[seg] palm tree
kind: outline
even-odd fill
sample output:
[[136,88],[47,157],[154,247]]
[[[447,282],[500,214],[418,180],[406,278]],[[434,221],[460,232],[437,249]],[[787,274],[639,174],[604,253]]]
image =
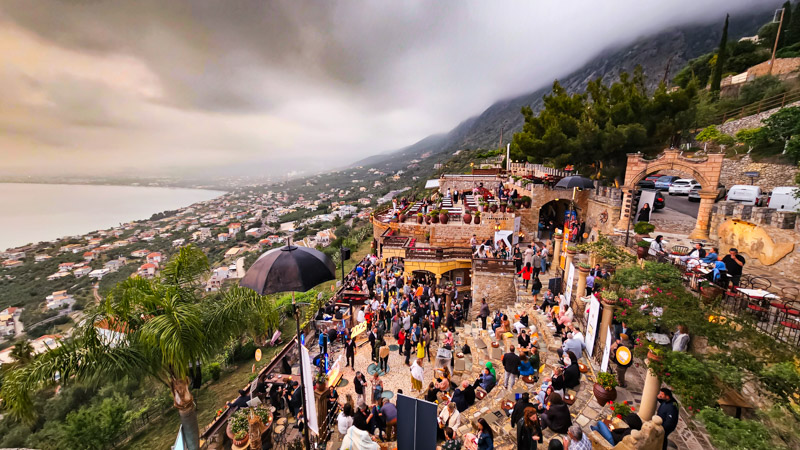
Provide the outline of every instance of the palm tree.
[[[169,389],[180,416],[187,448],[199,449],[199,427],[188,375],[190,365],[198,361],[207,361],[232,340],[249,331],[266,330],[266,320],[242,320],[251,317],[272,318],[274,306],[250,289],[235,287],[216,297],[199,295],[199,277],[210,268],[207,257],[200,249],[188,245],[170,260],[157,278],[150,280],[137,277],[128,279],[118,284],[98,308],[89,312],[87,319],[76,330],[72,338],[62,341],[60,346],[37,357],[28,364],[9,371],[0,390],[0,396],[5,400],[7,409],[16,418],[30,421],[36,418],[32,408],[31,391],[58,382],[56,380],[93,382],[124,377],[150,377],[162,383]],[[114,340],[100,335],[95,325],[99,321],[104,321],[119,333]]]
[[32,361],[34,357],[34,349],[29,340],[20,340],[14,344],[9,356],[17,362],[21,364],[26,364]]

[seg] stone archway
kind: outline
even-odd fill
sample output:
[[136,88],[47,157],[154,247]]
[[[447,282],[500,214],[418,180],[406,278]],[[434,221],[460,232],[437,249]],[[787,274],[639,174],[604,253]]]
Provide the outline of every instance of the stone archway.
[[[720,153],[710,154],[702,159],[688,158],[680,155],[680,150],[669,149],[653,160],[644,159],[640,153],[628,154],[624,185],[623,190],[624,194],[623,205],[627,205],[632,197],[631,190],[643,179],[649,174],[662,170],[675,169],[691,174],[704,188],[699,193],[701,198],[695,229],[690,233],[689,238],[705,240],[709,239],[709,232],[712,209],[717,193],[716,189],[719,182],[724,155]],[[620,219],[616,228],[620,230],[627,230],[630,217],[630,212],[623,206]]]

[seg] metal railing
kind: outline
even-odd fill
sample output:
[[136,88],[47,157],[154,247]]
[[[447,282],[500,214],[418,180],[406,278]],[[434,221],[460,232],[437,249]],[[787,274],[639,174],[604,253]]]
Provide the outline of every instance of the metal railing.
[[787,92],[751,103],[738,108],[727,111],[712,117],[708,124],[722,124],[731,119],[740,119],[744,117],[756,114],[776,108],[782,108],[795,102],[800,101],[800,89]]
[[750,298],[743,294],[733,295],[729,292],[723,292],[719,301],[719,310],[722,315],[734,319],[743,324],[748,325],[757,331],[767,335],[782,343],[795,347],[800,347],[800,310],[800,304],[789,301],[786,307],[781,308],[774,306],[784,304],[781,300],[758,299]]
[[473,259],[473,270],[496,273],[516,273],[516,267],[513,260],[506,259],[484,258]]
[[437,247],[413,247],[406,250],[406,259],[436,260],[457,259],[472,259],[472,252],[470,248],[452,247],[441,248]]

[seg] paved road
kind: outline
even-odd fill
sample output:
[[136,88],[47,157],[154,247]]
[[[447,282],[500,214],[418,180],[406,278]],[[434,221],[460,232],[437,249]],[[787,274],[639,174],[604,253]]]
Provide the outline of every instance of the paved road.
[[662,213],[669,213],[670,208],[671,209],[690,216],[696,219],[699,206],[699,202],[689,202],[687,196],[672,196],[666,195],[665,200],[666,204],[665,209]]

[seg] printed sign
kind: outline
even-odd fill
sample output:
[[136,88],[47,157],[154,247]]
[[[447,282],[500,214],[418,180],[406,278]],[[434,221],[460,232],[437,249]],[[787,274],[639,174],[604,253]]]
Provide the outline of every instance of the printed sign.
[[358,324],[354,327],[351,330],[351,337],[355,338],[357,336],[362,333],[366,331],[368,326],[368,322],[364,321],[364,322]]
[[596,338],[596,328],[598,323],[600,308],[600,303],[595,295],[593,293],[591,297],[587,322],[586,327],[586,332],[585,343],[589,357],[593,355],[593,349]]

